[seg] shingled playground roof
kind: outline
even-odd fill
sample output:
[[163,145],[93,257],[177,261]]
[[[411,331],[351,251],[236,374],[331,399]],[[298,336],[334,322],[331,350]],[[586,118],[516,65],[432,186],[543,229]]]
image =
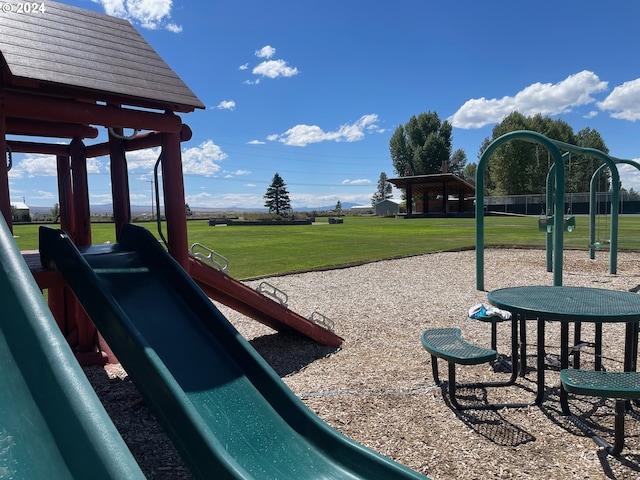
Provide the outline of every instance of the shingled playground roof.
[[45,95],[59,95],[95,101],[182,112],[189,112],[205,106],[128,21],[54,2],[44,1],[44,12],[15,13],[18,6],[26,3],[10,0],[14,8],[14,13],[0,13],[0,67],[2,88],[36,92]]

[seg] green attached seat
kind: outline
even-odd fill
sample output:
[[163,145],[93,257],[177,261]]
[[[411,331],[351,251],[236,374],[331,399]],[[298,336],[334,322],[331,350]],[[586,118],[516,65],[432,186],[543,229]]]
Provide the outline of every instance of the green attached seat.
[[[430,353],[433,377],[436,384],[440,384],[437,361],[438,357],[448,362],[448,388],[450,400],[455,409],[462,410],[468,408],[479,408],[479,406],[461,406],[456,397],[456,385],[455,364],[476,365],[493,361],[497,359],[497,351],[479,346],[470,343],[461,338],[460,328],[441,328],[425,330],[421,336],[421,341],[425,350]],[[464,386],[477,386],[473,384]]]
[[[497,359],[497,351],[479,346],[470,343],[461,338],[461,332],[459,328],[439,328],[433,329],[425,330],[421,337],[421,341],[424,348],[434,357],[441,358],[449,362],[465,365],[475,365],[489,362]],[[439,383],[437,376],[437,371],[434,374],[434,380]]]
[[564,413],[586,434],[609,453],[616,455],[622,451],[624,444],[625,414],[627,410],[627,400],[640,399],[640,372],[619,372],[593,371],[577,369],[563,369],[560,375],[562,386],[566,392],[579,395],[615,399],[615,439],[613,445],[609,444],[570,413],[568,404],[563,405]]

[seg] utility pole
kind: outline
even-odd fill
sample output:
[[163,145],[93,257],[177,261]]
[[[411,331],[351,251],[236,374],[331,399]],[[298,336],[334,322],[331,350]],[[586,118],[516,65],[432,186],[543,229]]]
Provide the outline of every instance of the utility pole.
[[151,187],[151,215],[153,216],[155,215],[154,208],[154,192],[155,194],[154,187],[154,180],[148,180],[145,182],[150,183]]

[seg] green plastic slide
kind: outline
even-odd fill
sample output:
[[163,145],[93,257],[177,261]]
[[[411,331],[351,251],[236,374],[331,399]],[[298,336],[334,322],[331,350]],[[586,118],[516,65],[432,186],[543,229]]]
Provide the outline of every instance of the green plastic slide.
[[142,472],[102,406],[59,329],[17,247],[4,218],[0,214],[0,297],[2,301],[2,313],[0,317],[0,478],[18,480],[89,479],[144,479]]
[[386,479],[421,479],[425,477],[351,440],[319,419],[291,391],[264,360],[232,326],[195,283],[146,229],[128,224],[123,226],[119,243],[78,249],[64,233],[42,226],[40,232],[41,256],[53,261],[123,365],[196,477],[203,479]]

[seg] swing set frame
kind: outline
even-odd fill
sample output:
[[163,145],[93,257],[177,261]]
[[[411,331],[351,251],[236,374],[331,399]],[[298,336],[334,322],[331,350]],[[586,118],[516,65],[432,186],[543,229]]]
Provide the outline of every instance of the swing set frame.
[[[603,165],[596,171],[598,175],[603,168],[609,168],[611,175],[611,206],[609,268],[610,274],[615,274],[617,270],[619,195],[620,181],[616,164],[621,163],[631,164],[640,170],[640,165],[630,160],[617,159],[597,149],[580,147],[551,139],[537,132],[525,130],[519,130],[505,134],[491,142],[484,151],[479,160],[476,173],[476,288],[484,291],[484,176],[488,160],[498,147],[508,142],[516,140],[526,141],[546,148],[553,162],[547,175],[545,224],[546,236],[547,270],[553,273],[553,286],[562,286],[563,254],[565,223],[567,232],[571,223],[575,226],[575,218],[565,220],[565,215],[555,213],[564,211],[565,195],[565,162],[571,153],[593,157],[602,161]],[[594,200],[590,202],[590,252],[594,253],[595,249],[591,245],[595,244],[595,222],[596,172],[591,180],[590,193]],[[555,168],[558,164],[562,168]]]

